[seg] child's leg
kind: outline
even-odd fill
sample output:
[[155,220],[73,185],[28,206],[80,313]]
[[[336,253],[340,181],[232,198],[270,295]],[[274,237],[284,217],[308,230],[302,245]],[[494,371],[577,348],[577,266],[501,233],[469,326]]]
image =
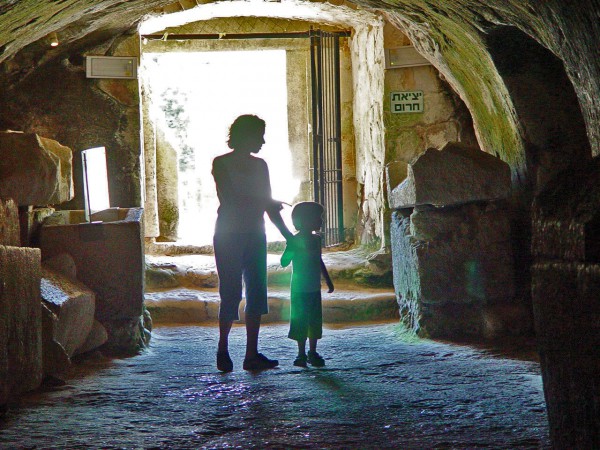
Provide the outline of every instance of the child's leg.
[[310,349],[307,356],[307,362],[312,365],[316,367],[322,367],[326,364],[322,356],[318,354],[316,350],[318,338],[309,338]]
[[[298,354],[299,356],[304,355],[306,354],[305,349],[306,345],[306,341],[304,340],[299,340],[297,341],[298,345]],[[311,345],[312,347],[312,344]]]
[[318,339],[316,338],[309,338],[309,346],[310,352],[316,352]]
[[296,366],[302,367],[306,367],[307,365],[307,358],[305,350],[306,345],[306,341],[305,339],[303,340],[297,340],[298,346],[298,354],[293,364]]

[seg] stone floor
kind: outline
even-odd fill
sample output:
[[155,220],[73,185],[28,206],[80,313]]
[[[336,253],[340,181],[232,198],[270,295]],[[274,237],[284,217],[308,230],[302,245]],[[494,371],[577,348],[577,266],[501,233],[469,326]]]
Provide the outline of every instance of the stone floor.
[[0,422],[0,448],[73,449],[83,448],[128,449],[272,448],[397,449],[549,448],[548,428],[539,366],[522,345],[516,344],[517,353],[440,342],[409,339],[396,323],[356,325],[326,329],[319,349],[326,358],[326,367],[302,369],[293,366],[294,342],[286,338],[287,324],[268,324],[261,329],[261,346],[265,353],[280,360],[280,368],[258,373],[249,373],[241,369],[244,337],[244,327],[234,326],[231,345],[235,368],[231,374],[220,374],[214,365],[217,329],[212,326],[160,327],[154,330],[150,348],[138,357],[108,360],[100,356],[77,364],[66,385],[27,395]]

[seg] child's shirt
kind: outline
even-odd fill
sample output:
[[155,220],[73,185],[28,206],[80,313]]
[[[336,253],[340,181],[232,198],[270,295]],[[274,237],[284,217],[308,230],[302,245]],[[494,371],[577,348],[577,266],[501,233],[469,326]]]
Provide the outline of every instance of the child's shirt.
[[308,292],[317,292],[321,290],[321,237],[315,234],[295,234],[288,242],[285,250],[282,256],[282,262],[291,260],[293,267],[291,290],[293,294]]

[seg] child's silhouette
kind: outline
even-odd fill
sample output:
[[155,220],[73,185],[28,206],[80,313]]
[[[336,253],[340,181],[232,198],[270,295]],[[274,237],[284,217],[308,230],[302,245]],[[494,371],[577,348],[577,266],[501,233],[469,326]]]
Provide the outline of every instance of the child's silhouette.
[[[281,258],[281,263],[283,267],[293,264],[293,270],[291,286],[291,309],[289,338],[298,341],[298,355],[293,364],[302,367],[306,367],[308,363],[316,367],[321,367],[325,365],[325,360],[316,352],[317,342],[322,336],[321,274],[328,285],[328,292],[333,292],[334,288],[333,284],[321,256],[321,237],[314,233],[322,227],[323,206],[314,202],[302,202],[295,205],[292,211],[292,221],[298,233],[288,240],[285,250]],[[309,341],[309,351],[307,356],[305,349],[307,337]]]

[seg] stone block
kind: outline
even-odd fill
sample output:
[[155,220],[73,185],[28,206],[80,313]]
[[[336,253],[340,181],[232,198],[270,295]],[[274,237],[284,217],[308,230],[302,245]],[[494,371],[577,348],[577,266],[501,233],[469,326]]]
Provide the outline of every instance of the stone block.
[[63,347],[67,355],[71,357],[84,345],[93,326],[95,310],[95,296],[93,292],[81,283],[43,266],[42,270],[41,291],[42,299],[47,307],[57,316],[52,335],[53,339]]
[[[511,302],[514,296],[512,249],[510,239],[510,228],[507,211],[502,205],[479,203],[474,203],[452,208],[416,208],[410,216],[394,212],[391,227],[394,286],[400,303],[400,316],[407,326],[415,331],[426,329],[430,335],[451,337],[459,334],[455,327],[458,317],[464,324],[460,326],[465,335],[485,336],[491,333],[486,325],[486,305]],[[499,329],[502,319],[497,319],[495,329]]]
[[20,231],[18,207],[12,199],[0,199],[0,245],[20,247]]
[[44,376],[53,376],[59,378],[71,367],[71,361],[64,348],[55,340],[53,336],[58,320],[57,316],[42,302],[42,342],[43,364],[43,370]]
[[40,253],[39,249],[0,246],[0,405],[6,404],[12,397],[36,388],[41,384],[43,367],[42,354],[42,319],[40,303]]
[[476,148],[468,147],[458,143],[449,143],[440,151],[431,147],[408,166],[406,179],[399,185],[393,188],[388,199],[391,209],[400,209],[423,205],[447,206],[463,204],[472,202],[504,199],[510,196],[511,188],[511,178],[509,165],[495,157]]
[[[388,199],[389,204],[392,198],[392,193],[394,189],[398,186],[406,179],[407,175],[408,167],[408,163],[401,161],[394,161],[385,165],[385,175],[386,187]],[[390,203],[390,208],[395,209],[391,205]]]
[[[83,211],[59,211],[48,219],[42,227],[40,245],[44,261],[66,252],[72,257],[76,266],[77,278],[96,294],[96,319],[107,329],[109,337],[106,347],[115,348],[118,353],[136,353],[146,340],[143,333],[134,323],[139,323],[143,314],[144,298],[144,269],[145,265],[142,214],[142,208],[112,208],[105,212],[93,216],[92,220],[102,220],[102,222],[85,223]],[[123,345],[131,346],[128,349],[119,347]]]
[[108,340],[108,334],[106,329],[101,323],[94,319],[93,323],[92,328],[86,340],[81,347],[76,350],[75,355],[85,353],[98,348],[105,344]]
[[66,253],[60,253],[53,257],[44,260],[44,266],[54,271],[63,275],[71,280],[77,280],[77,271],[75,262],[70,254]]
[[0,198],[12,198],[19,206],[38,205],[42,206],[59,204],[72,199],[74,195],[72,175],[72,153],[70,149],[51,139],[45,138],[33,133],[9,132],[0,132]]
[[534,257],[539,260],[561,260],[565,262],[573,262],[600,263],[600,197],[598,193],[598,186],[600,182],[600,159],[596,158],[590,162],[576,168],[563,172],[547,183],[543,191],[539,193],[534,200],[532,211],[532,252]]

